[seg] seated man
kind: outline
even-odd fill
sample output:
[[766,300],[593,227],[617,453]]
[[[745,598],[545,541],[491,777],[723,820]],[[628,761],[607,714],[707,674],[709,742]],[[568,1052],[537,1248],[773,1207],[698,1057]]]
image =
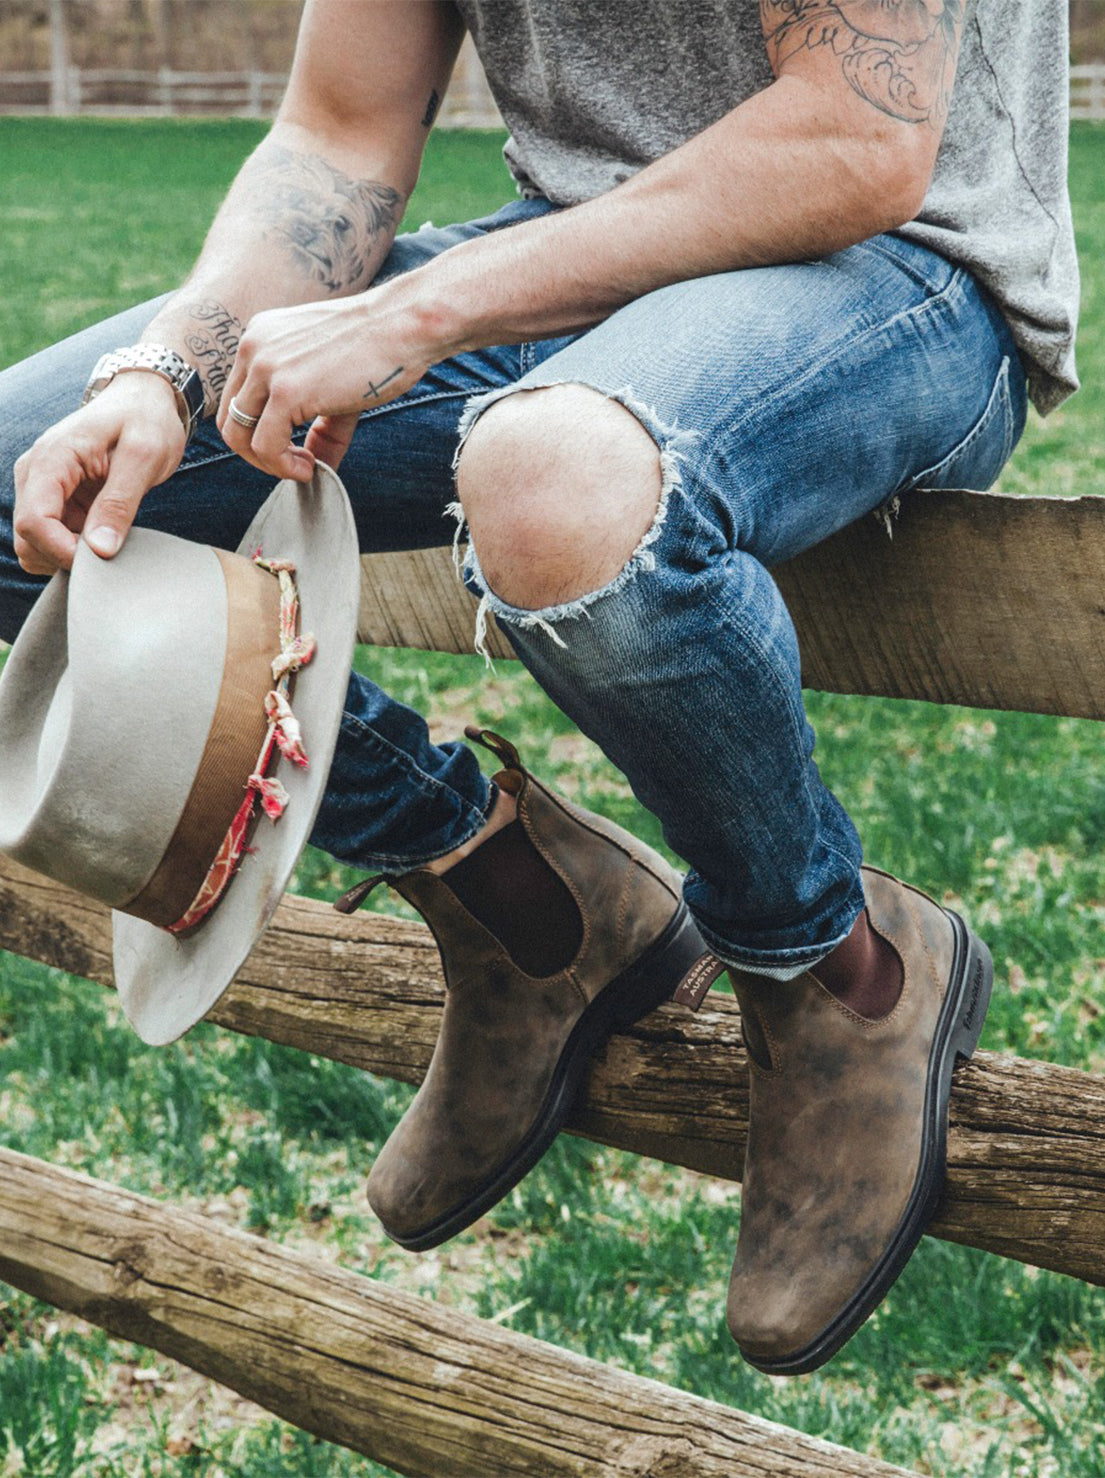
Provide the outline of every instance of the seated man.
[[[463,744],[431,745],[422,718],[355,676],[314,841],[346,863],[383,871],[425,913],[442,947],[450,993],[432,1073],[375,1167],[369,1191],[387,1230],[407,1247],[428,1247],[464,1227],[508,1190],[558,1131],[585,1056],[612,1026],[642,1014],[676,986],[703,941],[732,971],[753,1066],[752,1129],[728,1320],[745,1357],[769,1372],[811,1370],[837,1350],[882,1297],[919,1239],[941,1188],[950,1067],[976,1043],[992,972],[985,947],[958,918],[901,882],[862,866],[859,836],[814,765],[793,627],[768,569],[911,488],[990,486],[1022,431],[1028,395],[1045,412],[1072,390],[1077,279],[1065,184],[1066,0],[695,0],[695,5],[309,0],[288,91],[274,129],[242,167],[185,286],[41,354],[2,376],[5,468],[15,463],[15,498],[0,492],[0,637],[12,641],[48,574],[70,565],[78,537],[110,560],[134,521],[233,548],[275,477],[308,478],[316,456],[343,470],[365,551],[441,544],[450,504],[470,537],[465,578],[480,600],[477,638],[492,611],[537,681],[624,772],[690,870],[681,888],[663,861],[613,826],[556,800],[495,737],[503,769],[490,785]],[[394,237],[466,25],[512,132],[505,154],[522,198],[472,223]]]

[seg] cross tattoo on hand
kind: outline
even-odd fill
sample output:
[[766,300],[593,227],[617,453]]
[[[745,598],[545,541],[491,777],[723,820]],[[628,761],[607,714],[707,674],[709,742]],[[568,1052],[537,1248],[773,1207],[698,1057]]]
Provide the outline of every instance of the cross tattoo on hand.
[[382,381],[378,384],[370,380],[368,387],[363,396],[363,400],[377,399],[384,388],[403,372],[404,366],[399,366]]

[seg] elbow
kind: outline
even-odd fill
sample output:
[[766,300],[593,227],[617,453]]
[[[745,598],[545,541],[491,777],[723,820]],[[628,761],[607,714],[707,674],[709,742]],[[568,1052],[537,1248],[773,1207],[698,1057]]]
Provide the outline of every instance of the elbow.
[[870,234],[894,230],[913,220],[921,211],[931,183],[934,163],[932,152],[928,148],[888,150],[878,161],[877,167],[865,170],[862,185],[864,197],[873,219],[874,227]]
[[883,206],[886,222],[878,227],[880,231],[894,230],[915,219],[922,209],[932,176],[926,174],[922,176],[916,175],[895,179],[887,190]]

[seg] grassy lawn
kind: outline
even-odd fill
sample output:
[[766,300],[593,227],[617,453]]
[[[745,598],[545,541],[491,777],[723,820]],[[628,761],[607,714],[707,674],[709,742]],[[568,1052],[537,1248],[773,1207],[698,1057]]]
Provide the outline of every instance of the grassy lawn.
[[[1101,1478],[1105,1473],[1105,1309],[1099,1290],[992,1256],[927,1240],[876,1315],[825,1372],[787,1383],[744,1367],[724,1330],[722,1308],[740,1204],[737,1189],[565,1138],[491,1217],[439,1251],[415,1258],[385,1242],[363,1200],[363,1178],[410,1092],[318,1059],[202,1026],[170,1049],[145,1049],[123,1022],[114,999],[84,982],[0,954],[0,1137],[9,1146],[186,1204],[297,1247],[327,1247],[346,1267],[941,1478]],[[960,906],[991,943],[999,975],[983,1045],[1105,1072],[1105,778],[1099,729],[1087,722],[808,694],[822,772],[856,819],[870,858]],[[0,119],[0,365],[173,283],[188,267],[223,188],[261,130],[248,123],[99,124]],[[217,1475],[366,1478],[384,1469],[301,1435],[171,1362],[113,1340],[8,1289],[0,1300],[0,1475]],[[521,671],[504,664],[489,678],[480,659],[362,650],[360,668],[429,715],[436,735],[456,735],[466,719],[503,727],[560,790],[660,843],[655,822],[639,809],[622,780]],[[1072,136],[1072,181],[1084,275],[1083,392],[1044,424],[1035,417],[1002,485],[1010,492],[1071,495],[1101,491],[1105,469],[1105,128],[1082,125]],[[454,219],[489,209],[510,195],[495,137],[436,135],[407,222]],[[306,854],[295,878],[299,891],[327,897],[352,879],[319,853]]]

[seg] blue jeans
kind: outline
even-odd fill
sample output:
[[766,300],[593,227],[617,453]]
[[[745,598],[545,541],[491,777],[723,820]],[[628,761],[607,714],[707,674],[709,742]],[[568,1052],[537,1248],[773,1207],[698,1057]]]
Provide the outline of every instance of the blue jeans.
[[[465,581],[508,631],[520,658],[557,703],[625,773],[639,799],[660,818],[668,844],[689,864],[685,895],[708,943],[727,962],[784,979],[811,965],[847,935],[863,904],[860,842],[849,817],[820,779],[803,704],[796,633],[768,569],[913,487],[989,487],[1024,427],[1025,377],[1001,314],[967,273],[919,246],[887,234],[818,261],[709,276],[650,293],[583,334],[484,350],[441,363],[401,399],[364,415],[342,469],[364,552],[435,546],[452,538],[453,463],[462,437],[487,404],[508,393],[566,382],[589,386],[625,404],[653,437],[661,453],[663,496],[655,522],[616,580],[579,600],[537,612],[509,606],[486,587],[475,548],[467,554]],[[480,829],[494,796],[463,744],[432,745],[422,717],[354,674],[314,843],[355,867],[407,869],[449,852]],[[43,582],[22,572],[12,553],[12,463],[40,432],[72,409],[99,353],[135,341],[158,305],[146,303],[0,374],[0,639],[13,641]],[[142,503],[138,523],[226,547],[235,547],[272,481],[230,453],[208,421],[191,444],[179,471]],[[456,243],[553,209],[539,200],[513,202],[487,219],[443,229],[428,227],[397,240],[380,277],[409,270]]]

